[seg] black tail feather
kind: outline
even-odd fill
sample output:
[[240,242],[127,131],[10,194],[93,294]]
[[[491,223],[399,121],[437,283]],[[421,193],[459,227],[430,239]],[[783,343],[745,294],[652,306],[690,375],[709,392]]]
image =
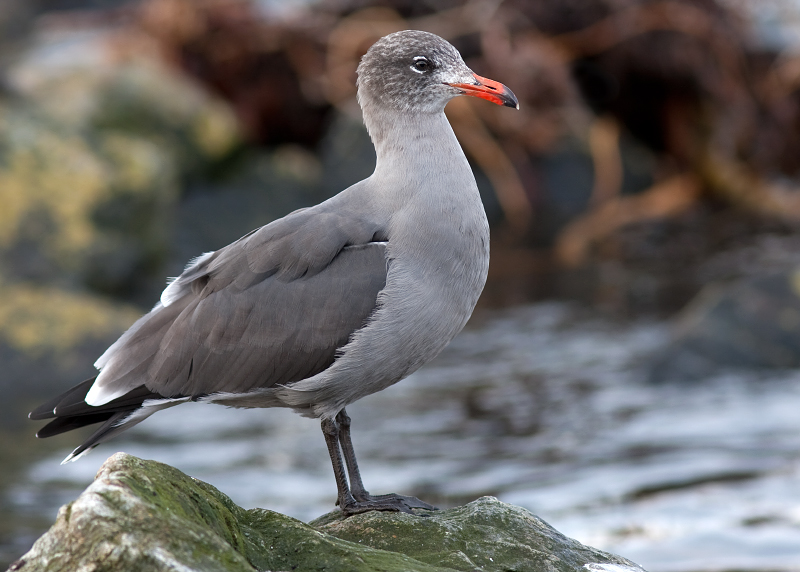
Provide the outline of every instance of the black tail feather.
[[53,419],[36,433],[36,437],[45,438],[57,435],[86,426],[98,423],[103,423],[92,435],[71,453],[64,462],[70,461],[95,447],[101,442],[114,437],[120,432],[136,424],[158,409],[151,410],[139,416],[131,416],[149,400],[162,400],[166,398],[142,385],[117,398],[99,406],[93,406],[86,403],[85,398],[96,379],[91,378],[77,385],[33,410],[28,417],[35,420]]
[[85,452],[94,448],[102,441],[105,436],[119,426],[133,410],[117,412],[110,415],[104,424],[70,454],[62,463],[63,464],[72,460],[79,456]]
[[74,416],[66,417],[59,417],[50,422],[36,433],[36,437],[41,438],[46,438],[96,423],[106,421],[114,415],[114,412],[102,412],[89,415]]
[[130,411],[141,406],[144,401],[151,399],[163,399],[163,396],[149,390],[146,386],[142,385],[132,390],[120,397],[100,406],[91,406],[85,402],[85,397],[88,390],[82,396],[76,393],[77,399],[73,399],[71,394],[69,400],[65,399],[60,402],[55,408],[55,413],[57,417],[67,416],[90,415],[100,412],[112,412]]
[[28,416],[30,420],[42,420],[56,417],[55,409],[63,402],[73,402],[77,400],[83,401],[91,386],[95,382],[96,376],[86,380],[68,390],[34,409]]
[[[143,405],[145,401],[152,399],[163,399],[164,397],[147,389],[143,384],[120,397],[100,406],[91,406],[85,402],[85,397],[96,378],[91,378],[77,385],[35,409],[29,414],[29,418],[35,420],[54,419],[37,432],[37,437],[46,438],[92,424],[106,422],[98,431],[107,432],[111,427],[108,422],[115,424]],[[89,439],[87,443],[93,440]]]

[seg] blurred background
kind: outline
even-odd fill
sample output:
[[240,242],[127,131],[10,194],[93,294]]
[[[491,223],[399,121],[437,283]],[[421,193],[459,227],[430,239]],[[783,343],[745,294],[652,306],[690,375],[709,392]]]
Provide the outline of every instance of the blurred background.
[[461,98],[449,103],[447,113],[475,172],[493,229],[490,279],[471,324],[436,361],[398,385],[350,408],[364,479],[372,491],[413,494],[447,508],[487,494],[528,508],[569,536],[628,557],[652,572],[800,571],[800,107],[800,3],[796,0],[167,0],[0,0],[0,422],[0,568],[19,557],[54,520],[57,509],[86,487],[103,460],[117,450],[167,462],[220,488],[245,508],[260,506],[308,520],[332,509],[336,491],[318,424],[284,411],[235,411],[193,404],[163,412],[75,464],[57,465],[83,438],[75,433],[39,442],[25,413],[44,399],[92,375],[92,363],[117,336],[156,301],[168,276],[176,276],[191,257],[219,247],[296,208],[317,203],[372,173],[375,157],[355,100],[355,69],[360,56],[381,35],[405,28],[428,30],[451,40],[475,72],[508,85],[520,98],[519,112]]

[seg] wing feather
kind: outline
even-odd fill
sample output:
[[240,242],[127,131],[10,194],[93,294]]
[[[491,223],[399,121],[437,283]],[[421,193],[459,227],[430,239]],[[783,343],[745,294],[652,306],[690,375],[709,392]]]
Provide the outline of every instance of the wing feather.
[[[149,364],[146,386],[164,396],[206,394],[216,392],[240,392],[298,381],[322,371],[333,362],[337,349],[345,345],[353,333],[364,325],[375,309],[378,292],[384,287],[386,278],[385,245],[372,243],[366,247],[342,250],[323,271],[286,282],[274,274],[242,290],[238,288],[219,288],[216,277],[210,280],[199,297],[187,306],[174,321],[163,337],[159,350]],[[218,278],[230,285],[235,283],[223,275]]]
[[351,214],[325,211],[324,205],[298,211],[250,233],[225,248],[197,257],[166,289],[159,304],[119,339],[97,362],[102,368],[86,399],[92,405],[101,405],[141,385],[165,397],[195,396],[218,392],[245,392],[252,389],[290,383],[318,373],[333,363],[337,349],[345,345],[353,333],[364,325],[375,309],[378,292],[386,285],[386,244],[372,241],[383,233],[375,224]]

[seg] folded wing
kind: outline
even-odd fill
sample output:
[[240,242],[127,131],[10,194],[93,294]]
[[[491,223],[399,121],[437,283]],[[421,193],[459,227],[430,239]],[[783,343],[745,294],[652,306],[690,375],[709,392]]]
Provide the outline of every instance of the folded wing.
[[86,403],[99,407],[143,386],[160,398],[198,397],[218,392],[237,393],[289,383],[320,373],[334,361],[337,350],[346,344],[353,332],[364,326],[376,307],[378,292],[384,287],[387,273],[386,244],[380,241],[381,231],[366,221],[351,216],[302,210],[253,232],[225,248],[199,257],[165,291],[161,303],[135,324],[96,362],[101,371],[86,397]]

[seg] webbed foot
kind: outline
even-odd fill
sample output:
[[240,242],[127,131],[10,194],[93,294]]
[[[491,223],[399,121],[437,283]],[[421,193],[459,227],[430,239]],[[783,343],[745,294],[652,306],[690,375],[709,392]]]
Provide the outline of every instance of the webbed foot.
[[347,516],[375,510],[382,511],[387,511],[402,512],[410,514],[415,514],[411,509],[439,510],[434,506],[429,504],[415,497],[392,493],[383,495],[359,495],[360,499],[349,499],[344,503],[340,507],[344,515]]

